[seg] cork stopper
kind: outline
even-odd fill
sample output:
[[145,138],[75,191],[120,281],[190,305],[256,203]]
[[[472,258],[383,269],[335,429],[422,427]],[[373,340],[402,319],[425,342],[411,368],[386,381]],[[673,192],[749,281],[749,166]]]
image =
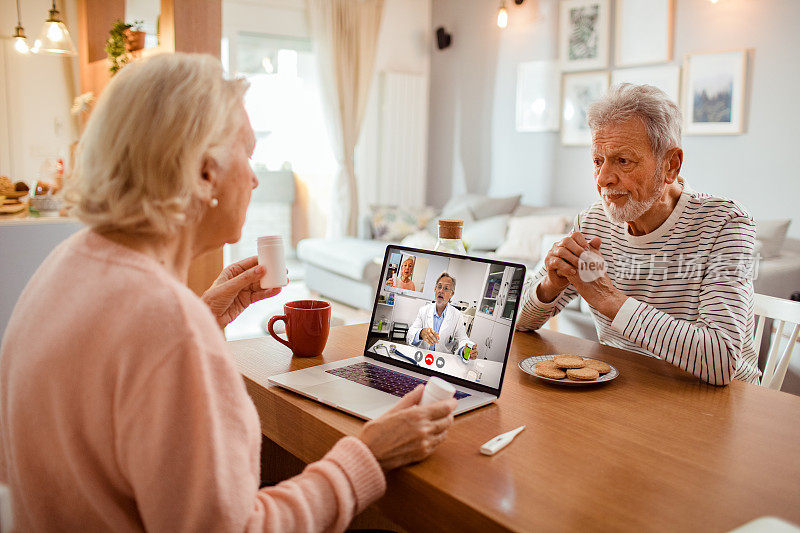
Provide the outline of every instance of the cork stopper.
[[439,238],[444,239],[461,239],[463,226],[463,221],[454,219],[439,219],[438,223],[439,225]]

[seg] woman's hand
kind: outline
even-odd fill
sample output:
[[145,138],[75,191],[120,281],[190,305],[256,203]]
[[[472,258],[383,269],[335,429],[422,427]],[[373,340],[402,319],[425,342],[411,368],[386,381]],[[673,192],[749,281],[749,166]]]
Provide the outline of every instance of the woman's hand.
[[257,264],[257,257],[253,256],[230,265],[224,269],[214,283],[201,297],[211,310],[221,328],[226,326],[251,304],[262,299],[274,296],[281,292],[281,288],[265,289],[260,288],[260,281],[265,273],[264,267]]
[[407,394],[388,412],[365,425],[359,437],[370,449],[383,469],[387,471],[410,463],[420,461],[431,455],[437,446],[444,440],[447,430],[453,422],[452,413],[458,403],[453,399],[432,403],[423,407],[417,405],[421,399],[424,387],[419,386]]

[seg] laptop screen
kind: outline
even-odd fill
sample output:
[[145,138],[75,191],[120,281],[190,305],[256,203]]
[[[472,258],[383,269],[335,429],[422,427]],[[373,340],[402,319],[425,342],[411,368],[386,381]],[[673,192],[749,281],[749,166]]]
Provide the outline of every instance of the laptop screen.
[[519,264],[389,245],[386,250],[366,345],[366,355],[429,375],[441,375],[450,381],[488,392],[499,393],[511,343],[526,268]]

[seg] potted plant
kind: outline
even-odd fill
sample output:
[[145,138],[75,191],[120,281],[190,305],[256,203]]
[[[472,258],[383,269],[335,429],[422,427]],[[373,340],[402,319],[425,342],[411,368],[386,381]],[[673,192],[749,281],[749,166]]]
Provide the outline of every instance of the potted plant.
[[[109,33],[110,36],[106,43],[105,50],[108,55],[110,64],[109,69],[112,76],[126,64],[131,60],[130,56],[129,39],[128,34],[132,28],[141,28],[142,21],[134,21],[134,23],[130,24],[118,19],[113,25]],[[142,49],[143,47],[144,33],[137,29],[133,32],[142,33]],[[141,48],[134,48],[137,50]]]

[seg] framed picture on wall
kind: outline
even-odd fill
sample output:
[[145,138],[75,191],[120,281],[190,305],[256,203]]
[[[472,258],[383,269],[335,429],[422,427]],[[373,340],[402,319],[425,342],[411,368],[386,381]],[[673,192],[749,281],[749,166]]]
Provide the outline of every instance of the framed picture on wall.
[[727,52],[704,54],[691,54],[686,56],[684,68],[683,105],[685,116],[685,133],[690,134],[741,134],[744,130],[744,111],[747,50],[739,50]]
[[590,104],[604,95],[609,88],[609,72],[591,72],[589,73],[575,73],[563,75],[562,100],[562,112],[561,139],[563,145],[580,146],[587,146],[591,144],[591,134],[586,119],[586,112]]
[[609,33],[609,5],[608,0],[562,0],[559,4],[559,54],[562,70],[567,71],[600,69],[608,67]]
[[674,0],[616,0],[615,35],[615,66],[629,66],[671,61],[672,57],[673,39]]
[[516,115],[516,131],[521,132],[536,132],[557,131],[559,126],[559,104],[560,74],[557,63],[552,61],[533,61],[519,64],[517,71]]
[[675,103],[679,103],[680,93],[680,67],[671,65],[664,66],[644,67],[613,70],[611,76],[611,84],[614,85],[627,82],[639,85],[644,84],[652,85],[664,91]]

